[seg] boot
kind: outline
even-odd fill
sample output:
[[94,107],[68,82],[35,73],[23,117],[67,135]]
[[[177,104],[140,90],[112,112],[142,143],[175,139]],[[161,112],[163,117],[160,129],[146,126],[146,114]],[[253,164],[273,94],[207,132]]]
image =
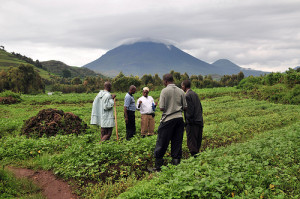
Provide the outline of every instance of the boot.
[[191,152],[191,157],[192,155],[195,159],[197,157],[198,153],[196,152]]
[[149,171],[154,172],[160,172],[161,170],[161,166],[163,166],[164,160],[162,158],[158,158],[156,159],[155,160],[155,167],[153,168],[148,168]]
[[180,159],[172,159],[172,163],[173,165],[177,165],[180,164]]

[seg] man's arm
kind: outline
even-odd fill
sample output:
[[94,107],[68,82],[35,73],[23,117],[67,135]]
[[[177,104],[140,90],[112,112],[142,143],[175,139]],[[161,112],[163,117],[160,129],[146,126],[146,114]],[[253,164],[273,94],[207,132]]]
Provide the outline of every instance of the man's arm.
[[193,102],[192,97],[191,95],[186,95],[186,100],[188,108],[187,106],[186,110],[186,114],[185,115],[187,124],[188,123],[192,123],[194,119],[194,116],[195,106]]
[[124,106],[124,116],[126,124],[128,123],[128,119],[127,108],[128,107]]
[[159,107],[162,112],[165,110],[165,99],[163,91],[162,91],[160,95],[159,103]]
[[106,94],[103,98],[103,108],[104,110],[108,110],[112,108],[114,105],[114,99],[113,101],[112,95],[108,94]]

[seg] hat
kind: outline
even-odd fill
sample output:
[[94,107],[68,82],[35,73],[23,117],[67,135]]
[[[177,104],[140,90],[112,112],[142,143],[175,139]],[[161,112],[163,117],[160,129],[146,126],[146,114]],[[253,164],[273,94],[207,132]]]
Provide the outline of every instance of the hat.
[[149,93],[149,88],[148,87],[144,87],[143,90],[144,91],[148,91]]

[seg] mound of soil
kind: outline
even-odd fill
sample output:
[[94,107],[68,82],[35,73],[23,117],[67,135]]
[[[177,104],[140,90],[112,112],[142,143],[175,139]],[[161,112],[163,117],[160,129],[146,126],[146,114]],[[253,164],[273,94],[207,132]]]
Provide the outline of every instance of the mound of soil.
[[8,97],[0,97],[0,104],[14,104],[20,102],[20,100],[10,96]]
[[80,134],[86,131],[88,125],[82,121],[79,117],[70,112],[65,113],[61,110],[51,109],[42,110],[35,116],[26,121],[25,122],[22,128],[21,132],[29,137],[41,137],[45,134],[47,137],[54,136],[59,133],[64,135],[69,134]]

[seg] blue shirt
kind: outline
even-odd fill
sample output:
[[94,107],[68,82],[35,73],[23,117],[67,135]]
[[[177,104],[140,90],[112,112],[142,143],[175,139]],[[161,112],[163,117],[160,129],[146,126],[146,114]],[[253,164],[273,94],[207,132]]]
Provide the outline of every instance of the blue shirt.
[[128,93],[127,93],[124,100],[124,107],[128,108],[127,109],[127,110],[134,111],[136,110],[134,97]]

